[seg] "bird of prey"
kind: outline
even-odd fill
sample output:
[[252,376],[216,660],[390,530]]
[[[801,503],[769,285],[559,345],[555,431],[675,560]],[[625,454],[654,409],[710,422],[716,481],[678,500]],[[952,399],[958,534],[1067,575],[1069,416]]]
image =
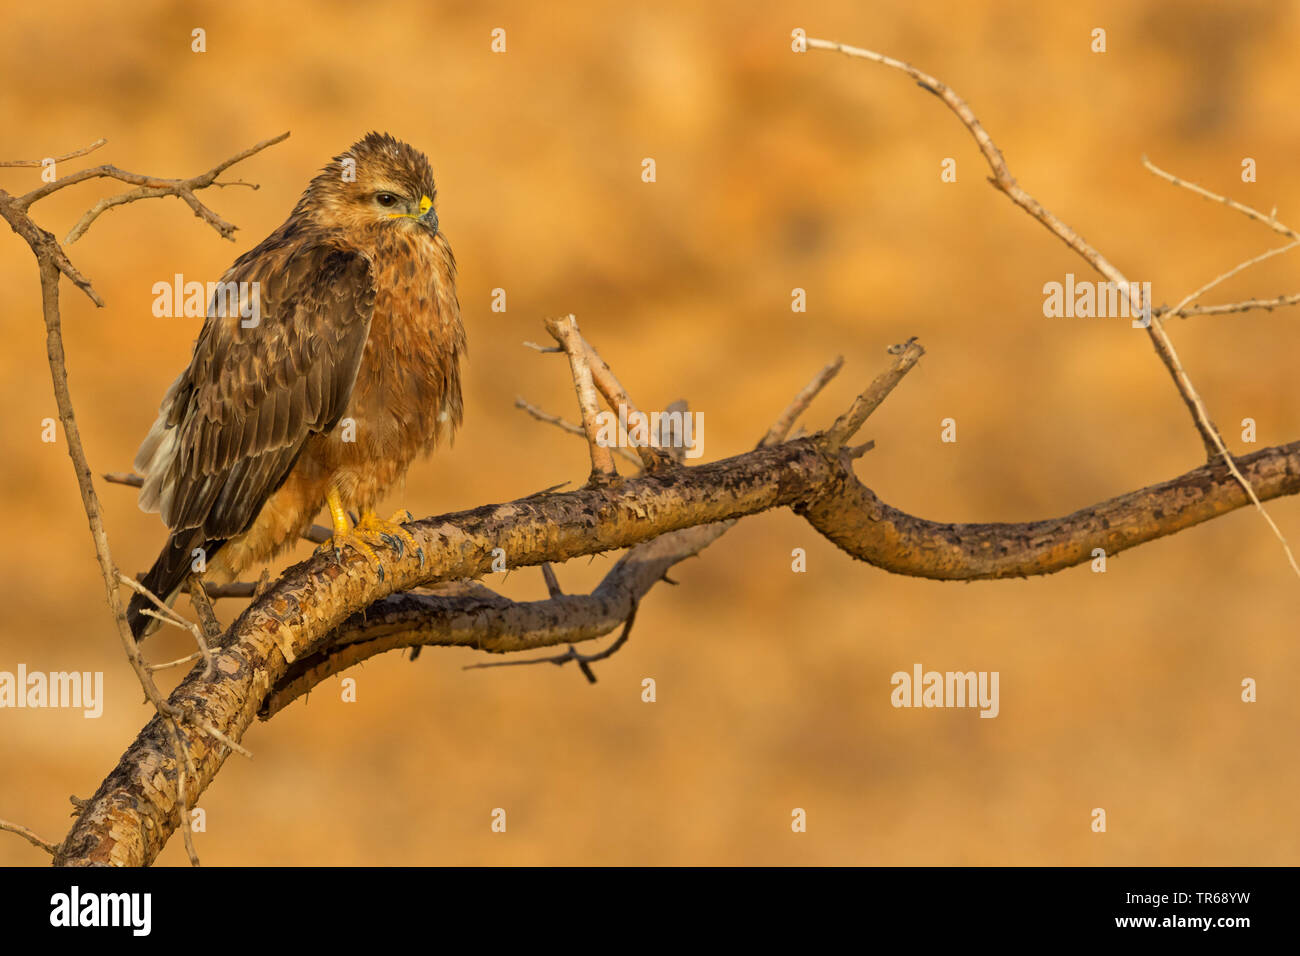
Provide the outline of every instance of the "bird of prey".
[[[459,363],[467,348],[455,286],[455,262],[434,210],[435,183],[426,155],[387,134],[371,133],[335,158],[312,180],[285,223],[233,263],[218,288],[238,289],[238,298],[214,294],[188,366],[165,393],[158,418],[139,449],[134,466],[145,476],[138,500],[143,511],[159,512],[171,535],[142,585],[170,604],[190,573],[206,567],[210,580],[225,581],[285,550],[308,529],[323,506],[331,513],[335,554],[348,545],[377,561],[373,548],[382,539],[400,550],[415,543],[399,523],[408,513],[381,520],[373,508],[416,458],[453,433],[463,418]],[[139,639],[156,625],[147,596],[135,593],[127,610],[132,633]]]

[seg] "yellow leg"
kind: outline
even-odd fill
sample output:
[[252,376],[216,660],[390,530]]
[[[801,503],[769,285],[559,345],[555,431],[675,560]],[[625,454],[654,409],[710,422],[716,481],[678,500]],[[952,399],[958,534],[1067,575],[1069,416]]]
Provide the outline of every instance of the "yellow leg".
[[366,556],[376,568],[381,581],[384,576],[384,568],[381,560],[371,545],[372,536],[368,531],[352,527],[347,513],[337,489],[332,486],[327,495],[326,503],[330,512],[333,534],[330,540],[321,547],[320,551],[332,550],[337,560],[342,561],[343,547],[350,547]]
[[327,504],[331,515],[334,535],[346,535],[350,529],[350,524],[348,516],[344,508],[337,489],[331,488],[327,496]]

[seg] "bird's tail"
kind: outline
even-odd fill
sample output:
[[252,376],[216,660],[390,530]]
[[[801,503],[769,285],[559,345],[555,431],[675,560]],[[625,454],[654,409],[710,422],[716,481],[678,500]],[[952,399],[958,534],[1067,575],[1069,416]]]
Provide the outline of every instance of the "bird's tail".
[[[182,585],[191,572],[196,557],[195,550],[202,549],[203,562],[211,561],[226,539],[206,539],[201,529],[190,529],[173,533],[149,572],[142,579],[140,583],[170,606],[174,601]],[[156,607],[144,594],[133,591],[127,609],[127,619],[133,636],[137,642],[157,628],[161,622],[143,612]]]

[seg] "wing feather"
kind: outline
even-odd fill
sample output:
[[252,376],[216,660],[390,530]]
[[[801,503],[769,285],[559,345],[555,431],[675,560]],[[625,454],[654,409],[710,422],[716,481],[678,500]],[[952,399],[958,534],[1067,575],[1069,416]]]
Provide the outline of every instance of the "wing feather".
[[171,530],[199,529],[210,538],[228,538],[247,529],[268,497],[281,485],[310,435],[331,429],[347,408],[373,314],[374,288],[370,262],[359,252],[296,232],[291,243],[284,228],[235,262],[222,281],[258,284],[261,311],[259,324],[245,329],[239,315],[224,315],[224,307],[212,306],[199,337],[189,366],[168,392],[154,426],[137,454],[136,467],[146,475],[139,502],[144,510],[158,510]]

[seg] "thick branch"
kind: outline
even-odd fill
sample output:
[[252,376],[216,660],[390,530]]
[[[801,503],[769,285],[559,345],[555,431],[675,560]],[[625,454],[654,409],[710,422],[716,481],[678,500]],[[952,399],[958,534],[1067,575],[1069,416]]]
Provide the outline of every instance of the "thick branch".
[[[427,556],[423,569],[414,554],[385,553],[386,578],[381,582],[366,559],[357,556],[340,565],[323,555],[293,567],[234,623],[215,652],[215,670],[208,680],[195,668],[171,696],[172,706],[195,711],[237,742],[256,717],[270,688],[285,680],[293,660],[306,658],[332,639],[332,632],[358,611],[398,591],[488,573],[496,547],[505,548],[515,568],[632,546],[667,533],[789,505],[806,516],[813,526],[851,554],[896,573],[955,580],[1046,574],[1090,559],[1096,546],[1111,554],[1226,513],[1248,502],[1244,491],[1222,465],[1201,467],[1174,480],[1054,520],[1024,523],[951,525],[912,517],[881,503],[815,435],[699,467],[627,479],[621,484],[539,496],[408,524]],[[156,717],[140,734],[83,812],[60,850],[59,863],[140,865],[152,860],[179,823],[175,793],[154,786],[158,773],[174,773],[174,760],[162,719]],[[1264,499],[1300,492],[1299,442],[1243,457],[1239,464]],[[197,778],[192,784],[194,795],[202,792],[225,760],[226,751],[201,738],[190,740]],[[504,634],[494,649],[516,650],[531,646]]]
[[533,602],[513,602],[478,584],[458,584],[435,593],[405,593],[392,595],[350,618],[328,637],[322,650],[294,663],[268,696],[259,717],[267,720],[322,681],[366,659],[399,648],[427,646],[464,646],[493,653],[507,653],[591,640],[609,633],[625,622],[642,598],[672,566],[702,551],[729,530],[732,522],[721,522],[669,533],[629,550],[589,595],[559,595]]
[[[425,593],[392,595],[346,621],[310,658],[294,662],[287,676],[273,689],[259,717],[267,719],[320,682],[368,658],[392,650],[410,647],[416,652],[427,644],[471,646],[491,653],[518,650],[518,646],[500,647],[501,637],[508,635],[512,643],[530,648],[562,643],[575,643],[602,636],[629,619],[650,588],[667,578],[667,571],[676,564],[698,554],[724,534],[736,522],[732,520],[670,533],[630,549],[589,596],[565,596],[548,561],[540,565],[551,601],[516,603],[479,584],[461,583],[440,586]],[[759,448],[784,442],[797,419],[842,367],[841,357],[825,367],[798,393],[759,443]],[[567,431],[586,438],[583,428],[565,423]],[[685,401],[670,405],[670,411],[687,412]],[[678,447],[676,460],[679,464],[685,449]],[[538,413],[540,420],[554,421],[553,417]],[[530,407],[521,398],[515,404]]]
[[[1162,483],[1147,487],[1056,519],[1017,523],[945,524],[914,517],[885,504],[850,474],[844,472],[820,496],[798,511],[829,539],[855,557],[894,573],[944,580],[976,580],[1049,574],[1089,561],[1098,547],[1108,556],[1185,529],[1251,503],[1250,497],[1221,460]],[[1237,464],[1262,500],[1300,493],[1300,441],[1237,459]]]

